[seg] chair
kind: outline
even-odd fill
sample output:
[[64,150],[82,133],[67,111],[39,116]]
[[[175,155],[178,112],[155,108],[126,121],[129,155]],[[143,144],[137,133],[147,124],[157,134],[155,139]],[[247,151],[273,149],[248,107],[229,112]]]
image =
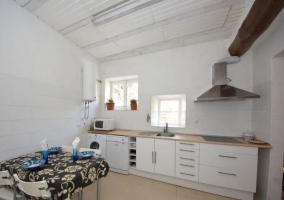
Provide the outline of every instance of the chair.
[[73,153],[73,146],[63,145],[62,146],[62,151],[65,152]]
[[18,187],[22,192],[23,197],[24,195],[23,193],[27,194],[27,195],[35,197],[48,198],[51,200],[52,200],[51,194],[46,181],[32,182],[25,182],[20,180],[17,174],[15,174],[13,175],[16,183]]
[[8,171],[0,171],[0,186],[3,185],[8,185],[13,187],[13,192],[10,190],[3,187],[4,188],[0,188],[0,199],[11,200],[15,200],[15,199],[20,197],[20,195],[16,194],[16,191],[14,182]]
[[86,151],[92,151],[96,154],[94,156],[96,157],[100,157],[101,155],[101,150],[97,149],[91,149],[85,148],[81,148],[80,147],[79,152]]
[[[53,200],[51,196],[51,193],[49,189],[46,181],[30,182],[25,182],[19,179],[19,178],[17,174],[15,174],[13,175],[18,187],[22,192],[22,197],[24,197],[24,193],[30,196],[36,197],[47,198],[50,200]],[[82,200],[83,198],[83,194],[81,190],[78,194],[78,200]]]

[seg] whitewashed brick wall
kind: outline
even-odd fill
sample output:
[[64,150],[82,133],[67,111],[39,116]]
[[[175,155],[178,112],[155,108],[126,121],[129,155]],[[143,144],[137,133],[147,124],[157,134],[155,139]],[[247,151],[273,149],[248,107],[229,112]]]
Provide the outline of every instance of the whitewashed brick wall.
[[[185,129],[169,127],[169,131],[174,132],[190,134],[220,135],[229,136],[241,136],[243,131],[251,130],[252,100],[232,102],[204,102],[194,103],[193,100],[211,87],[211,66],[216,62],[223,58],[228,57],[227,44],[227,40],[216,41],[153,53],[131,58],[108,62],[101,64],[101,73],[102,79],[114,77],[133,75],[138,75],[139,88],[138,111],[105,111],[104,103],[100,105],[101,113],[102,117],[115,118],[115,128],[137,130],[155,130],[162,131],[162,127],[151,127],[150,123],[146,122],[146,116],[150,111],[150,101],[152,95],[183,94],[187,94],[187,120]],[[252,90],[251,70],[252,64],[252,56],[250,53],[243,57],[241,63],[228,65],[228,77],[233,80],[230,84],[245,90]],[[101,86],[101,102],[105,102],[104,91],[104,83]]]
[[88,128],[91,121],[97,113],[98,102],[92,103],[89,120],[81,120],[81,110],[83,105],[82,96],[82,81],[81,74],[82,64],[87,61],[97,62],[50,27],[22,8],[13,1],[7,0],[2,0],[0,6],[0,77],[0,161],[35,151],[40,150],[40,141],[47,135],[49,140],[49,146],[58,146],[64,144],[71,144],[71,142],[76,136],[80,136],[82,140],[81,146],[85,145],[85,133]]

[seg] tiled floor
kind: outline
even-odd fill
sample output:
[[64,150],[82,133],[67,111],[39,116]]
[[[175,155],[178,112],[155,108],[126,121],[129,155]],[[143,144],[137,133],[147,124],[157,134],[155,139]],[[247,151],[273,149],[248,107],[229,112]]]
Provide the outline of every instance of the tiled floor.
[[[109,172],[108,176],[102,179],[102,200],[230,200],[230,198],[223,197],[190,189],[177,186],[153,180],[150,179],[132,175],[124,175],[116,173]],[[96,200],[96,184],[94,184],[84,189],[83,198],[85,200]],[[74,196],[73,200],[77,200],[77,197]]]

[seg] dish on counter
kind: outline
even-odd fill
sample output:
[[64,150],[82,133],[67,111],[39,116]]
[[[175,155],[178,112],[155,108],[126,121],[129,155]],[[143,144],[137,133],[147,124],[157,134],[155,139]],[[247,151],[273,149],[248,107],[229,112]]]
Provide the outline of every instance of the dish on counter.
[[257,140],[250,140],[249,143],[261,145],[268,144],[266,142]]
[[22,162],[21,168],[24,170],[34,170],[38,169],[43,166],[44,166],[45,162],[45,160],[43,159],[33,159],[35,160],[30,160],[23,163]]

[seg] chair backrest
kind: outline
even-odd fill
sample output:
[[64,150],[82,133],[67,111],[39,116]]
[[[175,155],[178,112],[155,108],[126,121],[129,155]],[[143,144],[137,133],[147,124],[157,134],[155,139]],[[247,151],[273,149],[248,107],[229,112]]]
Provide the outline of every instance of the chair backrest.
[[12,177],[8,171],[0,171],[0,185],[14,185],[14,181],[13,181]]
[[32,182],[25,182],[20,180],[17,174],[13,174],[14,178],[19,189],[25,193],[26,194],[30,196],[36,197],[49,198],[51,197],[51,194],[46,181]]
[[84,148],[80,148],[79,152],[86,151],[92,151],[96,154],[94,155],[100,157],[101,155],[101,150],[97,149],[92,149]]
[[62,146],[62,151],[65,152],[73,153],[73,146],[63,145]]

